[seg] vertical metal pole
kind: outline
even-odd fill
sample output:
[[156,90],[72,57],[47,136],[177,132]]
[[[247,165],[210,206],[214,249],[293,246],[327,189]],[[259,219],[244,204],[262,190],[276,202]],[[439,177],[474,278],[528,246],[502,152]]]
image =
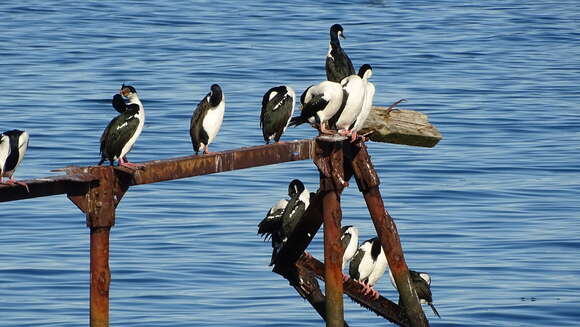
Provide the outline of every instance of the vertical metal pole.
[[[68,194],[69,199],[85,212],[87,225],[90,229],[90,327],[109,327],[109,290],[111,279],[109,263],[109,239],[110,231],[115,222],[115,208],[127,189],[126,185],[120,183],[112,167],[90,167],[87,172],[99,178],[98,182],[91,186],[85,194],[78,195]],[[72,169],[69,173],[76,173]]]
[[323,199],[324,242],[325,284],[326,306],[327,317],[326,326],[344,326],[343,291],[343,284],[341,268],[342,249],[340,241],[340,229],[341,213],[339,193],[335,191],[329,191],[324,194]]
[[416,292],[412,286],[406,262],[404,256],[398,232],[394,221],[385,208],[379,188],[379,179],[370,160],[367,150],[366,145],[360,143],[360,149],[351,148],[354,159],[352,162],[352,166],[356,181],[360,191],[362,192],[378,236],[380,240],[385,253],[399,292],[400,298],[400,304],[403,308],[407,316],[412,327],[424,327],[430,325],[422,309]]
[[320,191],[322,195],[322,210],[324,226],[324,260],[326,311],[326,326],[339,327],[344,327],[343,289],[342,270],[342,248],[340,240],[340,226],[342,217],[340,205],[340,195],[347,184],[344,178],[344,169],[342,145],[342,139],[327,139],[318,137],[316,146],[315,162],[320,172]]
[[104,327],[109,326],[109,288],[111,278],[109,264],[109,243],[110,227],[98,227],[91,228],[90,237],[90,327]]

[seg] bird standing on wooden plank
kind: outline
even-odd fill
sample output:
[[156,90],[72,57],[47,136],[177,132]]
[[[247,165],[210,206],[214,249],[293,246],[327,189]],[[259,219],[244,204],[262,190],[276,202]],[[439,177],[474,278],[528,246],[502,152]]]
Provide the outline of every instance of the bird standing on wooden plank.
[[327,80],[335,82],[339,82],[345,77],[356,74],[354,67],[350,59],[342,48],[340,42],[340,37],[345,39],[343,27],[339,24],[333,24],[330,29],[330,35],[329,50],[326,59],[325,69],[326,69]]
[[218,84],[213,84],[211,87],[211,91],[200,101],[193,113],[190,124],[190,133],[192,145],[195,152],[197,155],[202,150],[204,155],[210,153],[208,148],[215,138],[221,127],[223,120],[225,109],[225,98],[221,88]]
[[[16,169],[22,161],[27,150],[29,139],[29,134],[25,131],[18,130],[14,129],[0,134],[0,183],[5,184],[15,184],[23,186],[29,192],[28,184],[22,182],[16,181],[13,176]],[[9,180],[5,182],[3,181],[3,177],[9,178]]]
[[273,138],[274,142],[278,142],[280,138],[286,129],[294,112],[295,106],[295,92],[291,87],[284,85],[270,88],[263,97],[260,119],[260,125],[262,129],[264,140],[268,145]]
[[[125,158],[126,154],[130,151],[143,129],[145,117],[144,108],[134,87],[123,84],[119,93],[113,97],[113,107],[121,113],[109,122],[100,139],[100,150],[101,156],[100,165],[107,159],[112,166],[114,161],[118,159],[118,165],[130,168],[136,168],[143,165],[128,162]],[[126,103],[123,98],[127,99]]]
[[329,125],[337,128],[339,134],[343,136],[350,136],[352,141],[356,140],[357,135],[353,128],[359,115],[362,110],[364,104],[366,88],[362,78],[357,75],[351,75],[344,78],[341,82],[344,94],[343,104],[335,116],[331,119]]
[[325,81],[318,84],[308,87],[303,93],[300,100],[301,104],[301,111],[300,115],[291,119],[289,126],[297,126],[307,122],[317,127],[321,134],[334,134],[337,132],[327,127],[329,121],[339,110],[343,106],[344,92],[340,83]]

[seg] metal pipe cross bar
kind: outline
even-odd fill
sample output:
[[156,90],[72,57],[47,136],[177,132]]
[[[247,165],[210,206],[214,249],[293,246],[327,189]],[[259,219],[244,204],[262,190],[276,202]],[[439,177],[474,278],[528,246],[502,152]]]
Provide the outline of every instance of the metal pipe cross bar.
[[129,185],[139,185],[209,174],[275,164],[292,161],[305,160],[311,158],[314,147],[314,141],[311,139],[288,142],[283,142],[267,145],[248,147],[203,155],[195,155],[162,160],[157,160],[141,163],[144,164],[144,168],[132,172],[132,179]]
[[98,181],[98,177],[88,174],[75,174],[73,175],[64,175],[54,176],[30,180],[25,180],[19,181],[28,185],[28,190],[23,186],[16,184],[0,184],[0,202],[5,202],[26,199],[63,194],[81,194],[86,193],[90,184]]

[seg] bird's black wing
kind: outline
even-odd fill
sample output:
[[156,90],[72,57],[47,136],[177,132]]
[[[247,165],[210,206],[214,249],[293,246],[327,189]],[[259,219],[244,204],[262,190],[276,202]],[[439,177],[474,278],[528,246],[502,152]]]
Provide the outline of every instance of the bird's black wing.
[[274,138],[276,142],[280,139],[284,129],[288,123],[292,110],[294,99],[287,92],[279,92],[270,100],[262,103],[261,123],[264,139],[268,143],[268,137],[275,134]]
[[272,236],[275,232],[281,228],[282,224],[282,216],[285,209],[279,209],[272,212],[271,209],[266,216],[258,225],[258,234],[262,236],[266,239]]
[[120,94],[115,94],[113,97],[112,101],[112,105],[117,112],[122,113],[127,109],[127,106],[123,98]]
[[364,256],[365,252],[357,248],[357,250],[350,263],[349,268],[349,275],[352,279],[359,280],[360,276],[358,268]]
[[104,159],[112,161],[115,156],[119,157],[123,146],[126,144],[136,131],[139,124],[139,119],[135,117],[136,112],[133,110],[128,110],[113,119],[106,128],[101,137],[101,151],[102,159],[101,164]]
[[286,208],[282,217],[282,228],[285,236],[288,237],[293,233],[294,229],[304,214],[306,210],[305,203],[298,199],[291,199],[288,204]]
[[341,240],[343,251],[346,249],[352,237],[353,236],[349,233],[350,234],[344,234],[341,236]]
[[351,75],[356,74],[354,67],[350,59],[341,47],[337,48],[333,47],[331,51],[331,56],[326,56],[326,70],[327,80],[336,82],[340,83],[343,78]]
[[197,106],[192,116],[190,124],[190,134],[193,148],[196,153],[198,153],[200,149],[201,143],[207,145],[209,137],[206,132],[203,128],[203,121],[208,112],[210,108],[210,104],[208,100],[211,95],[211,91],[203,98]]

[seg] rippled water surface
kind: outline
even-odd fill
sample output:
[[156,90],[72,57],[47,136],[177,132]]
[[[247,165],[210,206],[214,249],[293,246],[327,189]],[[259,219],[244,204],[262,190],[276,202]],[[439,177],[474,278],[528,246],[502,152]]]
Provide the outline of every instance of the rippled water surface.
[[[576,326],[580,310],[580,222],[580,113],[580,12],[576,1],[419,1],[164,1],[64,1],[41,0],[0,3],[0,130],[25,129],[31,134],[30,148],[16,178],[27,179],[59,174],[50,171],[68,165],[96,165],[100,132],[115,113],[109,101],[123,81],[136,87],[146,108],[146,126],[129,157],[135,162],[188,155],[192,152],[187,130],[193,108],[215,82],[223,86],[227,101],[225,120],[212,151],[262,144],[258,112],[263,93],[275,84],[290,84],[300,93],[308,86],[324,79],[324,60],[328,47],[328,27],[337,22],[343,24],[347,38],[342,44],[357,67],[367,62],[374,66],[375,104],[387,105],[403,97],[409,100],[402,107],[423,111],[445,136],[434,149],[372,143],[368,147],[382,181],[381,189],[387,208],[397,223],[409,267],[432,273],[434,298],[442,319],[425,310],[433,326]],[[268,265],[271,248],[256,236],[256,225],[275,201],[284,196],[290,178],[301,178],[312,191],[318,187],[318,173],[311,161],[302,161],[131,188],[119,206],[111,238],[111,326],[321,326],[320,317]],[[80,326],[88,324],[88,233],[82,213],[62,195],[0,204],[0,326]],[[374,234],[363,200],[354,186],[343,193],[343,224],[356,224],[365,239]],[[351,326],[389,325],[345,298],[346,319]],[[304,126],[288,130],[283,140],[314,137],[314,130]],[[376,286],[387,296],[397,300],[387,278]],[[321,257],[321,234],[310,247],[315,256]]]

